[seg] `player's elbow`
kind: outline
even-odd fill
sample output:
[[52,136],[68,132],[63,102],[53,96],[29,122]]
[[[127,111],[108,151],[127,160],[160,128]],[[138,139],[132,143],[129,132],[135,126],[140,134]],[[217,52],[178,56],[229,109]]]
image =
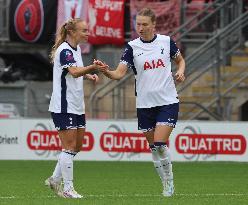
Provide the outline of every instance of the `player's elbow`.
[[78,70],[71,70],[69,71],[73,78],[77,78],[80,77],[80,73],[78,72],[76,71]]
[[119,72],[121,71],[117,72],[116,79],[117,80],[118,80],[122,79],[125,75],[125,73],[123,72]]
[[80,75],[76,73],[71,73],[71,74],[73,78],[77,78],[81,76]]
[[120,80],[124,77],[120,76],[119,76],[115,79],[118,80]]
[[120,80],[122,77],[119,75],[114,75],[109,77],[112,79],[115,80]]

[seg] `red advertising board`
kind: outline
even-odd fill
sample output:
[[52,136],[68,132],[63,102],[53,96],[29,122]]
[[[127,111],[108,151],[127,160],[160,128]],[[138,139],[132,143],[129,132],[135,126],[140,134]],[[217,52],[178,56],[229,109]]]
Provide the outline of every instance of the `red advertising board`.
[[186,134],[180,134],[176,137],[175,146],[176,149],[178,153],[183,154],[222,154],[237,155],[241,155],[245,153],[246,149],[246,141],[244,136],[240,135],[232,134],[233,135],[227,134],[188,134],[184,133]]
[[106,1],[102,0],[89,0],[89,8],[88,12],[89,18],[89,29],[90,31],[89,42],[94,45],[107,44],[111,44],[120,45],[124,44],[124,0],[110,0]]
[[[29,148],[29,149],[34,150],[53,150],[53,151],[62,149],[61,144],[61,142],[59,138],[58,133],[57,131],[44,130],[33,130],[29,132],[27,138],[27,144]],[[94,138],[92,133],[90,132],[85,132],[84,138],[83,139],[81,151],[89,151],[93,149],[94,143]]]

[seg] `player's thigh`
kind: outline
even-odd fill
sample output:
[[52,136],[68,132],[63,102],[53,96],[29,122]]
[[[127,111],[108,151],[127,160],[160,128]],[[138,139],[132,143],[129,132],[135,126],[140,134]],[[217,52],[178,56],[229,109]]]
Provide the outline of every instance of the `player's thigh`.
[[165,125],[157,125],[154,132],[154,141],[157,142],[167,142],[171,133],[173,129],[173,127]]
[[177,103],[173,104],[158,107],[158,110],[156,118],[156,126],[154,136],[154,141],[159,141],[164,142],[168,140],[171,133],[173,129],[176,125],[178,118],[179,104]]
[[73,152],[76,148],[77,131],[77,129],[67,129],[69,130],[64,130],[58,131],[62,146],[63,149],[73,150]]
[[152,131],[143,132],[143,133],[147,140],[149,144],[150,145],[154,144],[154,130],[150,130]]
[[80,151],[80,149],[81,149],[84,136],[85,132],[85,128],[80,128],[78,129],[77,130],[77,141],[76,139],[77,143],[76,141],[78,151]]
[[156,116],[154,112],[154,108],[139,108],[137,109],[138,125],[138,129],[142,131],[147,140],[150,145],[153,144],[154,140],[153,142],[154,135],[154,131],[156,124]]
[[61,141],[62,146],[64,149],[68,149],[68,146],[70,149],[74,149],[76,145],[77,133],[77,118],[75,114],[67,113],[51,113],[53,121],[57,130],[58,130]]

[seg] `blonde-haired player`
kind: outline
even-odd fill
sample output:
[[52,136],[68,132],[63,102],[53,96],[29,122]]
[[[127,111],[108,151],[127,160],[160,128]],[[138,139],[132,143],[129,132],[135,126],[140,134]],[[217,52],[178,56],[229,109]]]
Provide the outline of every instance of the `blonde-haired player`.
[[[58,157],[58,161],[52,176],[45,181],[46,185],[50,186],[59,196],[67,198],[81,198],[82,196],[75,191],[73,184],[73,158],[80,150],[82,146],[82,141],[85,131],[85,111],[83,85],[83,77],[84,77],[97,83],[99,77],[95,74],[91,75],[90,73],[102,67],[94,63],[88,66],[84,66],[81,55],[81,51],[79,44],[88,41],[88,24],[80,19],[70,19],[62,25],[57,35],[55,44],[50,55],[54,65],[53,68],[53,91],[50,103],[49,110],[51,112],[52,118],[56,128],[58,131],[62,146],[62,151]],[[61,189],[61,183],[63,179],[64,187]]]

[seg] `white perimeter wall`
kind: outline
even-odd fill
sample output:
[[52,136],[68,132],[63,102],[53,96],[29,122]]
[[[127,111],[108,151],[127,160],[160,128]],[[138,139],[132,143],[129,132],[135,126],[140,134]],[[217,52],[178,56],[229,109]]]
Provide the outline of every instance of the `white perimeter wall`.
[[[184,122],[179,122],[171,135],[169,144],[173,161],[239,161],[248,162],[248,157],[247,145],[248,139],[248,123],[240,122],[204,122],[190,121]],[[83,141],[82,151],[76,157],[77,160],[96,160],[115,161],[119,160],[124,161],[150,161],[151,159],[149,148],[145,139],[141,132],[137,131],[137,121],[87,120],[87,132]],[[0,159],[51,160],[56,160],[61,146],[57,133],[54,127],[52,120],[48,119],[0,119]]]

